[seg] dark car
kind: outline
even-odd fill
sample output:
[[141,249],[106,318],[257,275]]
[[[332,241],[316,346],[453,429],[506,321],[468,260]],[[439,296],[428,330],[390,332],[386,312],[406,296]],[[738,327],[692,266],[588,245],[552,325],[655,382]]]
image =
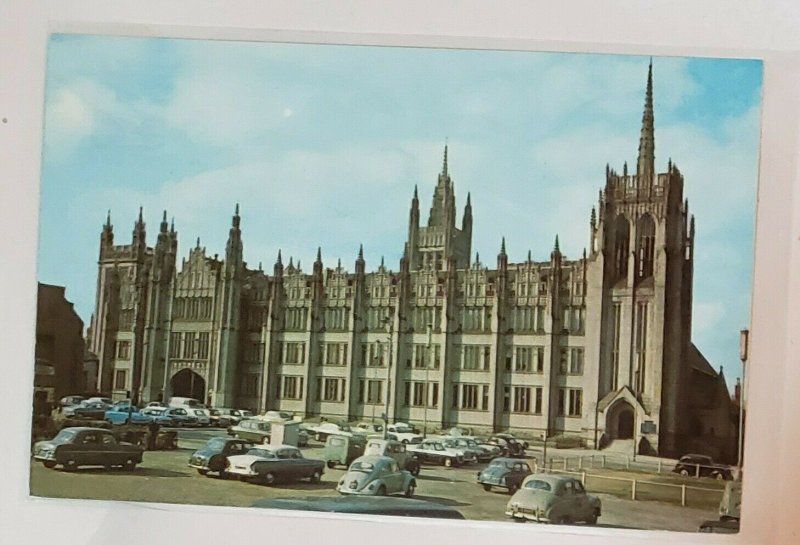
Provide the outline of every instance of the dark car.
[[711,520],[703,522],[699,528],[699,532],[704,533],[734,534],[739,532],[740,528],[740,520],[731,519],[729,520]]
[[727,466],[715,463],[710,456],[694,454],[689,454],[681,457],[673,470],[673,472],[686,476],[690,476],[711,477],[720,480],[724,479],[730,481],[733,477],[731,468]]
[[296,447],[285,445],[259,445],[252,448],[245,453],[229,457],[227,472],[231,475],[250,482],[265,484],[272,484],[278,481],[294,481],[307,478],[312,483],[319,483],[324,472],[325,461],[304,458],[300,450]]
[[200,475],[206,475],[210,472],[215,472],[221,477],[225,477],[226,469],[228,465],[228,457],[234,455],[244,454],[252,447],[252,442],[234,438],[222,437],[213,437],[203,447],[192,454],[189,461],[189,466],[196,469]]
[[499,433],[490,437],[487,442],[496,445],[500,447],[505,457],[521,457],[525,455],[525,450],[529,446],[527,442],[519,442],[513,435],[504,433]]
[[[71,416],[75,418],[80,418],[98,420],[104,420],[105,413],[112,407],[102,402],[88,402],[84,401],[72,409]],[[64,414],[69,414],[66,410]]]
[[512,458],[496,458],[484,469],[477,474],[477,481],[487,492],[494,487],[506,488],[511,493],[515,492],[520,486],[523,480],[528,476],[532,474],[532,471],[526,462]]
[[258,508],[301,510],[320,512],[352,514],[367,514],[412,517],[454,519],[466,519],[461,513],[451,507],[423,500],[395,497],[340,496],[341,497],[319,497],[264,499],[257,501],[251,505]]
[[189,414],[185,408],[171,408],[164,411],[164,416],[170,418],[174,426],[178,427],[187,426],[194,426],[198,425],[198,417]]
[[41,461],[46,468],[53,468],[60,463],[66,471],[72,471],[81,466],[102,466],[109,468],[116,466],[121,466],[128,470],[133,470],[137,464],[143,461],[143,447],[120,442],[116,438],[111,431],[102,428],[82,427],[63,428],[53,440],[37,442],[34,448],[34,459]]

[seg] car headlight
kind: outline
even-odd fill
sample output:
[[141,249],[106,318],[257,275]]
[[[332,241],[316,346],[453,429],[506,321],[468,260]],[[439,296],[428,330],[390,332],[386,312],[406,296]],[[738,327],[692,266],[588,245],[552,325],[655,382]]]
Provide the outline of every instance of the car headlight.
[[506,484],[506,478],[504,477],[503,476],[500,480],[500,484]]

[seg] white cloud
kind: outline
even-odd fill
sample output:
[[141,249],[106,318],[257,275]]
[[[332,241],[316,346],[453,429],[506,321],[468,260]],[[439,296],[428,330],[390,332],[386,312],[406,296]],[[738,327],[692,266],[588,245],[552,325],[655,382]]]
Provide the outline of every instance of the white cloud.
[[84,99],[75,90],[68,88],[62,88],[47,103],[46,107],[45,130],[45,137],[46,153],[54,158],[62,158],[68,155],[88,136],[93,132],[95,124],[94,116],[90,107]]

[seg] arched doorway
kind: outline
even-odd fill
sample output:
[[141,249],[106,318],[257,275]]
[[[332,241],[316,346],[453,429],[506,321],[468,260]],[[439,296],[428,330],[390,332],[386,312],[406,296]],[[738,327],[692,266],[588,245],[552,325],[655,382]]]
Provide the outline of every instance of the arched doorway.
[[617,428],[617,438],[622,439],[629,439],[633,438],[634,424],[634,416],[632,410],[629,409],[620,411],[618,415]]
[[174,375],[170,381],[172,396],[179,397],[187,397],[196,399],[203,402],[205,398],[206,383],[204,378],[195,372],[189,369],[183,369]]

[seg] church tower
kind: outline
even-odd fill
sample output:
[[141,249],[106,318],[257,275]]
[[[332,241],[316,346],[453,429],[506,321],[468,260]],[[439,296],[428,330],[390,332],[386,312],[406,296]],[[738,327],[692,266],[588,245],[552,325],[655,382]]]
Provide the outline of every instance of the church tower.
[[462,223],[462,229],[456,228],[456,214],[454,184],[448,171],[448,147],[445,145],[442,170],[438,177],[429,214],[427,226],[420,227],[419,201],[416,186],[410,212],[408,243],[409,250],[408,263],[411,270],[418,270],[424,268],[431,268],[435,270],[447,270],[448,264],[452,261],[457,269],[468,268],[471,249],[472,223],[472,207],[468,196]]
[[670,161],[666,172],[656,173],[655,162],[652,61],[648,73],[639,147],[635,173],[629,173],[626,162],[621,174],[607,166],[605,187],[601,192],[598,204],[599,216],[592,214],[590,243],[595,292],[602,313],[599,362],[599,410],[605,413],[607,439],[644,440],[661,453],[677,453],[685,419],[680,406],[689,372],[686,355],[690,341],[692,248],[693,242],[689,227],[688,206],[683,197],[683,178],[676,166]]

